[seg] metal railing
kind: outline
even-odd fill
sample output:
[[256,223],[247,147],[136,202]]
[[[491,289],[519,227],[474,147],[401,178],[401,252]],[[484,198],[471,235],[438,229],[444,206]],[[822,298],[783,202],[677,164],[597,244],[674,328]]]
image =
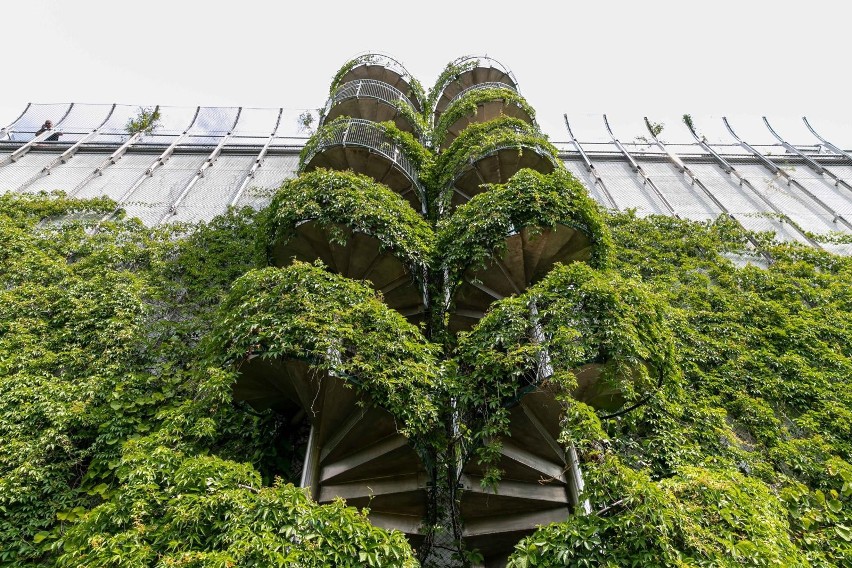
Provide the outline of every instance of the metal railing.
[[487,82],[483,83],[479,83],[471,86],[461,91],[448,103],[447,108],[449,108],[454,103],[468,93],[472,91],[484,89],[507,89],[517,93],[517,88],[513,85],[502,82]]
[[[349,60],[348,64],[354,62],[354,64],[347,72],[344,77],[356,71],[359,67],[370,66],[380,66],[397,75],[409,85],[410,87],[414,78],[404,66],[398,61],[392,57],[381,53],[363,53]],[[412,101],[412,106],[419,112],[421,109],[421,101]],[[351,79],[353,81],[359,79]],[[357,78],[357,71],[355,75]]]
[[370,79],[360,79],[345,83],[337,88],[326,104],[323,114],[323,122],[328,117],[331,110],[335,105],[347,100],[361,98],[369,98],[380,101],[392,107],[397,107],[397,103],[401,102],[408,105],[414,112],[416,107],[406,95],[394,87],[382,81]]
[[330,127],[318,133],[319,138],[315,147],[303,158],[303,164],[309,164],[314,157],[328,149],[339,146],[345,147],[351,146],[364,148],[389,160],[408,178],[422,202],[425,193],[418,180],[418,170],[405,154],[386,134],[383,128],[375,123],[368,120],[352,118],[334,122]]

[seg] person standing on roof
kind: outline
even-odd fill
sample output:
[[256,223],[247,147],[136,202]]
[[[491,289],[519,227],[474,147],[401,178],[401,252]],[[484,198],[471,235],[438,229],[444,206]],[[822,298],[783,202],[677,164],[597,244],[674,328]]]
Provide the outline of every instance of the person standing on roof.
[[[52,121],[48,119],[44,123],[40,129],[36,132],[35,136],[39,136],[39,135],[52,129],[53,125]],[[57,132],[46,138],[44,141],[58,141],[59,135],[61,134]]]

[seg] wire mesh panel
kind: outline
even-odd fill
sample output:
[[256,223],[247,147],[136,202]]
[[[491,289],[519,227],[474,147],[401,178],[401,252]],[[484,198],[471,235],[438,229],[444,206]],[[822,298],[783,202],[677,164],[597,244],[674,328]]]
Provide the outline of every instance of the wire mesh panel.
[[71,106],[69,103],[60,103],[56,104],[32,104],[21,117],[12,124],[10,130],[10,141],[30,141],[34,136],[36,131],[44,124],[46,120],[51,120],[54,126],[58,126],[59,122],[65,115]]
[[597,185],[593,176],[587,171],[584,163],[574,160],[562,160],[567,170],[572,173],[576,179],[582,183],[591,197],[604,207],[609,207],[610,205],[607,199],[602,193]]
[[822,164],[824,167],[838,177],[851,185],[852,185],[852,166],[846,165],[835,165],[827,166],[824,164]]
[[47,165],[60,154],[56,152],[31,151],[22,156],[15,162],[0,166],[0,192],[11,192],[15,190],[31,178],[35,176]]
[[267,205],[275,192],[281,185],[285,179],[295,177],[298,167],[298,155],[285,155],[283,156],[268,156],[258,170],[254,178],[249,181],[246,189],[237,203],[238,207],[250,206],[256,209],[261,209]]
[[852,221],[852,190],[839,186],[835,186],[834,181],[822,174],[817,173],[806,165],[776,164],[781,168],[791,174],[791,176],[804,186],[819,199],[840,214]]
[[757,164],[737,164],[737,170],[756,187],[755,188],[805,230],[820,234],[841,229],[838,225],[833,223],[831,215],[814,203],[801,192],[787,186],[786,182],[771,173],[762,166]]
[[117,201],[144,173],[154,160],[152,155],[127,154],[114,164],[102,170],[102,174],[95,177],[78,189],[76,196],[82,198],[106,196]]
[[269,108],[243,108],[238,122],[233,132],[231,137],[228,141],[228,145],[263,145],[272,133],[275,128],[278,119],[279,109]]
[[679,215],[683,218],[700,221],[714,219],[723,213],[699,187],[691,184],[688,178],[669,163],[644,162],[640,165]]
[[214,145],[218,144],[222,137],[229,133],[234,126],[239,109],[235,107],[202,107],[199,111],[197,118],[188,133],[188,138],[182,143],[190,145],[194,144],[203,145]]
[[127,130],[128,124],[131,120],[139,116],[143,110],[149,111],[153,111],[154,106],[146,107],[127,105],[117,105],[107,122],[102,126],[98,134],[92,140],[93,143],[107,144],[120,144],[127,140],[130,135]]
[[147,225],[153,225],[159,222],[168,209],[182,192],[206,159],[206,155],[183,155],[171,157],[167,163],[154,171],[153,175],[143,181],[123,205],[129,216],[138,217]]
[[157,128],[149,135],[142,136],[139,143],[152,144],[169,144],[178,136],[187,130],[194,120],[196,113],[196,107],[160,107],[160,117]]
[[788,223],[782,222],[769,206],[758,197],[748,188],[740,185],[738,180],[715,164],[690,164],[689,166],[698,179],[702,181],[708,189],[746,229],[754,231],[774,231],[778,239],[784,241],[793,241],[807,243],[806,239]]
[[199,179],[184,199],[177,209],[176,214],[167,218],[166,222],[183,222],[208,221],[214,217],[225,212],[232,198],[254,161],[255,156],[221,156],[212,167],[206,170],[203,178]]
[[30,193],[36,193],[42,191],[51,191],[58,190],[70,193],[104,161],[105,155],[101,153],[96,154],[78,153],[67,162],[53,167],[48,175],[42,175],[27,185],[24,191]]
[[623,209],[636,209],[637,215],[643,216],[653,214],[668,214],[662,204],[654,197],[649,194],[650,188],[644,187],[637,173],[633,171],[628,163],[613,161],[595,161],[595,167],[616,203]]
[[60,129],[61,133],[60,141],[65,142],[76,142],[103,124],[112,111],[112,105],[96,104],[78,104],[73,106],[66,118],[62,121]]

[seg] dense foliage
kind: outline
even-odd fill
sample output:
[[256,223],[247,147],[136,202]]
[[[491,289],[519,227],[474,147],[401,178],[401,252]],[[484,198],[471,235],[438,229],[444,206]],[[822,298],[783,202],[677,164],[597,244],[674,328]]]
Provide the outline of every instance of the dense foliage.
[[[441,153],[387,122],[377,127],[416,167],[428,201],[426,219],[390,190],[364,176],[318,169],[286,182],[265,212],[231,211],[207,224],[150,229],[129,218],[97,223],[116,206],[107,199],[79,201],[60,195],[5,195],[0,204],[0,564],[18,566],[415,566],[415,552],[400,533],[378,529],[360,512],[339,501],[319,506],[291,483],[298,477],[305,432],[272,411],[257,412],[231,396],[242,366],[256,358],[304,360],[319,377],[334,375],[388,411],[434,469],[450,470],[473,455],[485,466],[496,464],[509,406],[535,384],[558,390],[564,413],[560,443],[578,452],[591,511],[542,528],[517,544],[510,566],[851,566],[852,555],[852,260],[802,246],[776,243],[769,234],[748,235],[728,217],[706,223],[601,211],[559,162],[556,151],[532,124],[506,117],[468,128]],[[345,279],[318,263],[269,267],[275,246],[288,241],[305,221],[367,234],[403,262],[435,299],[431,319],[416,327],[388,307],[369,283]],[[521,293],[494,302],[485,317],[469,331],[449,333],[447,321],[455,287],[466,270],[486,263],[521,229],[547,230],[559,224],[584,233],[591,244],[588,261],[559,266]],[[553,162],[550,174],[524,170],[450,211],[448,189],[462,168],[502,146],[537,152]],[[465,57],[448,65],[427,99],[416,80],[408,94],[431,111],[444,88],[477,62]],[[303,152],[302,161],[347,124],[345,116],[322,127]],[[382,62],[371,54],[347,62],[332,82],[332,92],[351,69]],[[590,366],[601,372],[596,391],[580,393],[578,375]],[[500,470],[492,466],[484,479],[499,489]]]
[[[358,550],[393,563],[377,551],[389,550],[403,562],[412,556],[399,537],[371,528],[364,517],[336,505],[318,507],[275,477],[288,480],[286,435],[271,416],[257,416],[230,403],[231,374],[214,368],[199,344],[200,331],[214,326],[217,309],[233,280],[254,267],[255,220],[249,212],[233,213],[207,226],[151,231],[129,220],[109,224],[93,235],[85,227],[114,206],[107,202],[19,196],[1,198],[0,230],[3,289],[0,305],[0,512],[0,561],[16,565],[62,563],[149,565],[154,557],[187,565],[264,564],[283,558],[320,565],[336,551],[356,533]],[[621,417],[602,421],[581,402],[568,405],[564,442],[575,443],[582,457],[593,514],[548,527],[519,543],[513,565],[607,564],[678,565],[848,565],[852,553],[851,378],[852,261],[808,248],[767,244],[773,263],[766,268],[743,263],[746,241],[737,227],[724,220],[708,224],[621,214],[606,218],[613,237],[612,275],[585,280],[641,282],[665,306],[677,367],[645,405]],[[498,305],[479,331],[517,329],[527,318],[506,315],[530,305],[521,298]],[[345,527],[345,539],[318,533],[325,547],[297,547],[287,534],[310,534],[308,527]],[[558,272],[541,284],[558,300],[566,286]],[[485,370],[498,361],[478,359],[473,335],[461,348]],[[538,359],[518,345],[526,365]],[[68,213],[78,221],[51,221]]]
[[235,376],[217,364],[201,337],[219,320],[219,306],[235,279],[255,267],[254,245],[258,229],[253,211],[233,212],[206,225],[151,230],[132,220],[120,220],[93,230],[96,220],[115,207],[109,200],[73,201],[60,196],[6,196],[0,197],[0,499],[0,564],[16,566],[237,566],[365,564],[377,566],[406,565],[414,560],[405,538],[370,526],[364,514],[336,503],[319,507],[293,485],[294,432],[270,413],[260,415],[232,402],[231,389]]
[[852,260],[800,246],[772,244],[759,235],[773,261],[768,268],[742,262],[747,256],[745,235],[729,220],[700,224],[675,219],[618,214],[609,218],[615,241],[615,268],[626,276],[644,281],[668,306],[678,372],[639,410],[603,423],[576,402],[568,413],[564,441],[574,441],[583,456],[588,494],[596,512],[545,528],[518,544],[511,566],[613,565],[704,566],[852,566],[852,389],[852,319]]

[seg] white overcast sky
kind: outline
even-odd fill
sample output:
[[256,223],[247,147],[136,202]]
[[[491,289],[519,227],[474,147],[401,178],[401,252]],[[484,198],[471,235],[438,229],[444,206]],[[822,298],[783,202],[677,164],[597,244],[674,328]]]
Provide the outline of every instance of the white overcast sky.
[[728,115],[737,131],[757,143],[771,140],[759,120],[766,114],[783,136],[798,144],[814,142],[798,118],[805,114],[827,139],[852,148],[849,64],[849,8],[841,1],[810,2],[727,0],[542,2],[493,0],[472,2],[310,1],[293,2],[157,0],[133,3],[95,0],[55,1],[28,0],[2,3],[3,64],[0,68],[0,127],[10,124],[29,102],[65,102],[306,108],[323,106],[330,78],[349,57],[370,50],[394,55],[428,88],[447,62],[463,54],[490,55],[514,71],[523,94],[538,111],[539,122],[553,140],[567,140],[562,120],[565,111],[580,140],[605,140],[600,114],[607,113],[619,139],[630,139],[641,133],[642,116],[667,124],[663,136],[673,142],[688,140],[678,117],[689,112],[709,137],[727,138],[718,117]]

